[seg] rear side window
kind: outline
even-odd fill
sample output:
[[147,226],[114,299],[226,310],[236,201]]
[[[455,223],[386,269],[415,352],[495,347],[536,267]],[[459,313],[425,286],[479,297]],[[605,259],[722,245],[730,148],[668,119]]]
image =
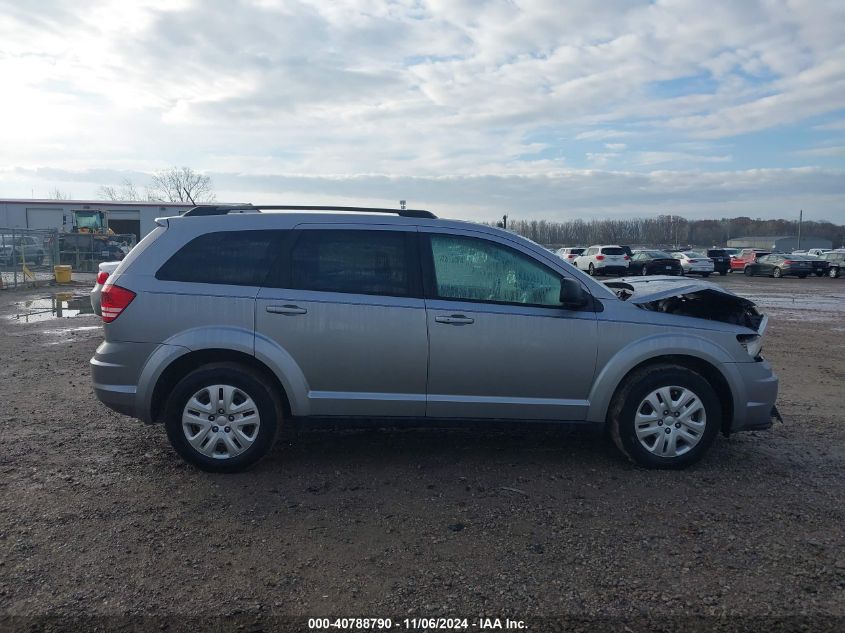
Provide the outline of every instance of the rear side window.
[[601,249],[603,254],[610,255],[625,255],[626,253],[624,249],[620,247],[605,247]]
[[284,231],[256,231],[232,231],[209,233],[200,236],[192,240],[175,253],[156,273],[157,280],[248,286],[258,286],[262,284],[272,264],[276,251],[273,246]]
[[407,233],[402,231],[372,230],[303,230],[292,251],[290,265],[291,288],[316,291],[397,296],[408,296],[416,294],[413,289],[414,279],[409,262],[409,250]]

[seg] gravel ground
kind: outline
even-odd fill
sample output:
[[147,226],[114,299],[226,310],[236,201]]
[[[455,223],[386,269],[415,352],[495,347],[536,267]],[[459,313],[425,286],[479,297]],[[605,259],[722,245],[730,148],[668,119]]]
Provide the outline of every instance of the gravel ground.
[[494,616],[603,618],[609,629],[620,619],[679,622],[682,615],[731,617],[712,622],[746,622],[752,631],[770,629],[774,618],[803,616],[811,628],[845,626],[845,426],[845,342],[845,279],[751,280],[735,275],[716,281],[758,301],[772,318],[764,351],[782,379],[779,406],[785,420],[770,431],[719,438],[704,462],[684,472],[645,472],[620,458],[602,435],[589,433],[426,431],[311,432],[277,449],[253,471],[237,475],[209,475],[185,465],[170,448],[163,430],[110,412],[93,397],[87,363],[102,335],[92,314],[25,324],[7,317],[19,311],[13,302],[42,297],[50,290],[0,293],[0,396],[4,442],[0,465],[0,620],[6,629],[33,625],[26,617],[53,615],[58,623],[79,616],[154,616],[256,618],[291,615],[305,629],[303,616]]

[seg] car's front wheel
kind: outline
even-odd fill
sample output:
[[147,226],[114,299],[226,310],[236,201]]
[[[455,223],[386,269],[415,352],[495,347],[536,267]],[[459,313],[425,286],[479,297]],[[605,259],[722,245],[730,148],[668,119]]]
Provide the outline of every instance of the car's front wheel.
[[837,268],[830,268],[828,272],[828,276],[831,278],[838,278],[839,276],[839,269]]
[[225,362],[205,365],[188,374],[176,386],[168,399],[165,412],[165,425],[169,440],[177,453],[187,461],[204,470],[215,472],[234,472],[246,469],[265,455],[273,445],[283,410],[277,392],[260,374],[243,365]]
[[618,448],[635,463],[648,468],[673,469],[685,468],[701,459],[714,440],[722,423],[721,406],[716,392],[702,375],[683,366],[666,364],[642,369],[628,377],[616,394],[610,408],[608,418],[611,434]]

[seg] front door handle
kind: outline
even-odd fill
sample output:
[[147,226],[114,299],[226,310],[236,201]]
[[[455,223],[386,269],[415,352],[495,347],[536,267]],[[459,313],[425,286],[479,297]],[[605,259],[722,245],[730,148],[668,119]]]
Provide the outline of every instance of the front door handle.
[[465,325],[474,323],[474,319],[461,314],[454,314],[447,316],[436,316],[435,321],[439,323],[458,325]]
[[269,313],[287,315],[301,315],[307,313],[307,309],[294,305],[268,305],[265,310]]

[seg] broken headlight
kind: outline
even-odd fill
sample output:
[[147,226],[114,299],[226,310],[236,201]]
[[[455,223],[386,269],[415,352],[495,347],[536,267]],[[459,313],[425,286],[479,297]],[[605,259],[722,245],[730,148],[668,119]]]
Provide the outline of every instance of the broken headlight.
[[746,351],[752,359],[757,359],[762,349],[762,336],[755,334],[738,334],[737,339],[740,344]]

